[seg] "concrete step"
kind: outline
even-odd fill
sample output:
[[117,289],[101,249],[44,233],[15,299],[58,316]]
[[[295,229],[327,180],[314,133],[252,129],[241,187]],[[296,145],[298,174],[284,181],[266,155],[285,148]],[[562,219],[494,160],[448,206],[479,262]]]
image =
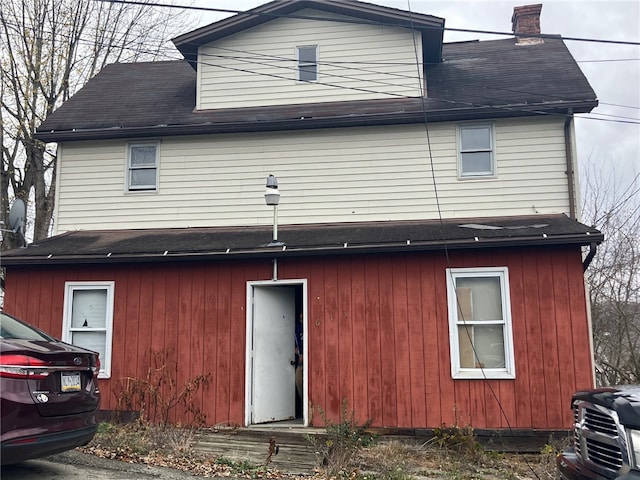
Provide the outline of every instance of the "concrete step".
[[[247,429],[219,429],[201,430],[196,437],[196,442],[194,448],[198,453],[217,458],[221,457],[238,462],[248,462],[254,465],[267,465],[271,468],[294,474],[311,474],[318,465],[318,456],[315,448],[309,438],[316,438],[320,441],[325,433],[324,429],[251,427]],[[278,453],[269,456],[272,438]]]

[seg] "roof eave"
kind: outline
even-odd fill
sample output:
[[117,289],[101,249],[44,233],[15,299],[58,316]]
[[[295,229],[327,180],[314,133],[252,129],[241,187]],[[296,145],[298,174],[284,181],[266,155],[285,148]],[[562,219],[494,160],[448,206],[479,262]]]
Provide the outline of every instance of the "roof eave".
[[540,235],[513,239],[505,238],[493,239],[489,238],[428,241],[406,243],[402,242],[379,244],[327,245],[297,247],[293,246],[267,246],[248,249],[222,249],[214,251],[190,252],[174,252],[127,254],[60,255],[56,256],[52,255],[32,257],[3,257],[3,265],[8,267],[15,266],[48,266],[74,264],[115,264],[214,260],[283,258],[353,254],[400,253],[413,253],[429,251],[460,250],[483,248],[541,247],[567,245],[584,246],[601,243],[604,239],[603,233],[583,233],[550,236]]
[[310,118],[306,117],[277,120],[266,120],[245,122],[213,123],[209,122],[185,125],[160,125],[129,127],[113,127],[93,129],[76,129],[60,131],[36,131],[33,137],[44,142],[57,142],[91,140],[133,138],[156,136],[171,136],[278,131],[363,126],[372,126],[452,121],[480,119],[519,117],[537,115],[565,115],[569,112],[576,113],[587,113],[597,106],[597,99],[555,103],[551,104],[525,104],[447,109],[380,114]]

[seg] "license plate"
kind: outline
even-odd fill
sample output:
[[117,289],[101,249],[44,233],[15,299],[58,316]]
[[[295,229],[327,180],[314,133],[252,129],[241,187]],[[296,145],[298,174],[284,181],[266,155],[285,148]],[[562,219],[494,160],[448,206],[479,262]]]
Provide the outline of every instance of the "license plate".
[[73,392],[81,390],[81,386],[80,373],[76,372],[61,372],[61,392]]

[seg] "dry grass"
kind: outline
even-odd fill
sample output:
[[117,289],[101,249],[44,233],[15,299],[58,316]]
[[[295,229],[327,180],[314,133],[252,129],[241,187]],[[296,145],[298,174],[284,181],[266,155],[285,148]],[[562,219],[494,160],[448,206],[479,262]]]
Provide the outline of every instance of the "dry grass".
[[[314,480],[332,478],[339,480],[408,480],[434,479],[441,480],[552,480],[556,479],[555,466],[555,455],[562,445],[548,446],[539,454],[509,454],[486,451],[475,442],[463,443],[461,448],[444,445],[436,440],[420,444],[403,441],[378,438],[375,443],[351,452],[352,456],[344,461],[343,468],[338,471],[321,468],[304,478]],[[298,479],[302,477],[271,470],[263,466],[253,466],[246,462],[232,462],[224,458],[205,458],[196,454],[192,447],[194,440],[194,429],[144,427],[138,424],[120,425],[102,424],[98,433],[90,445],[81,449],[87,453],[107,458],[131,462],[165,466],[191,472],[195,475],[210,477],[277,478]]]
[[489,452],[479,448],[469,451],[457,451],[444,449],[433,442],[428,444],[414,444],[394,440],[390,441],[379,441],[377,445],[370,447],[359,452],[358,458],[354,459],[360,472],[371,472],[372,477],[393,480],[413,479],[421,477],[442,479],[469,480],[552,480],[556,478],[555,465],[555,452],[553,448],[539,454],[512,454]]

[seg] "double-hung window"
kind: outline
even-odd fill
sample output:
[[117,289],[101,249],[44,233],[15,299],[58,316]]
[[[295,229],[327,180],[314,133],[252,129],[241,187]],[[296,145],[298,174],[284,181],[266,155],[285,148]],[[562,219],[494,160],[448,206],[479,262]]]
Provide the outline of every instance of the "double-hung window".
[[99,374],[99,378],[109,378],[111,373],[111,358],[114,292],[114,282],[66,282],[65,287],[65,295],[63,329],[63,340],[67,342],[99,353],[101,368]]
[[507,267],[493,268],[453,268],[447,270],[447,286],[452,374],[454,379],[475,378],[504,379],[515,378],[508,272]]
[[309,46],[299,46],[296,48],[297,52],[298,72],[298,80],[304,82],[314,82],[318,80],[318,45],[311,45]]
[[480,124],[462,124],[458,125],[458,169],[460,178],[469,178],[495,176],[495,169],[493,124],[489,123],[484,123]]
[[146,143],[133,143],[128,145],[128,177],[127,186],[129,191],[153,191],[157,190],[157,185],[159,157],[159,142],[148,142]]

